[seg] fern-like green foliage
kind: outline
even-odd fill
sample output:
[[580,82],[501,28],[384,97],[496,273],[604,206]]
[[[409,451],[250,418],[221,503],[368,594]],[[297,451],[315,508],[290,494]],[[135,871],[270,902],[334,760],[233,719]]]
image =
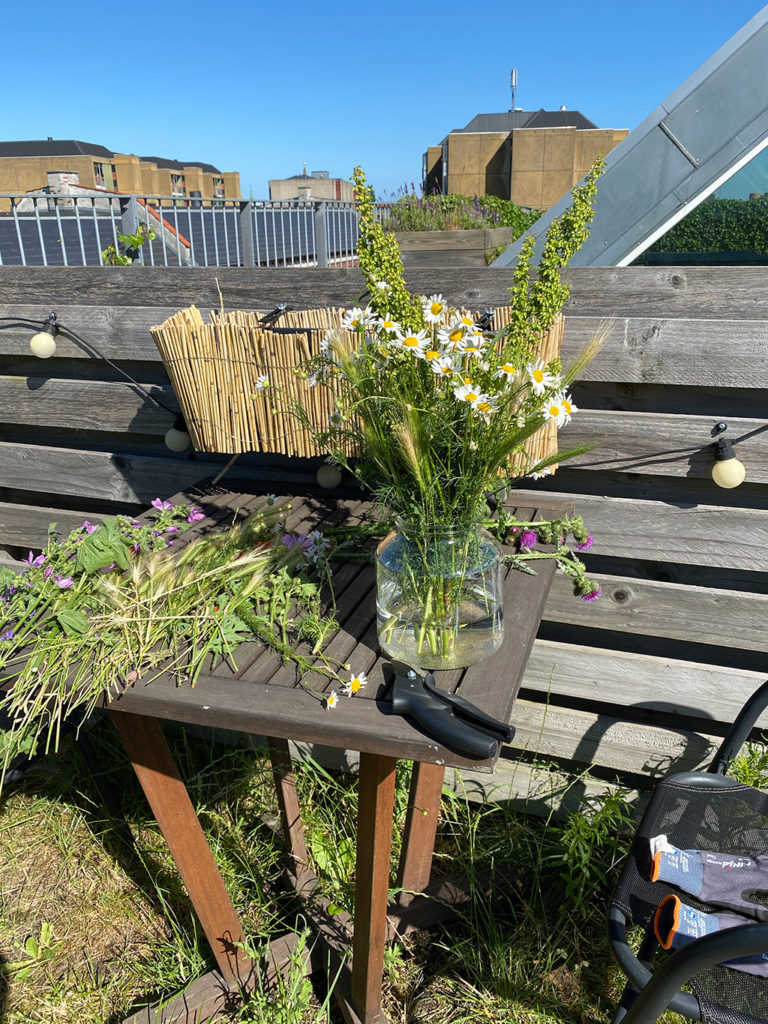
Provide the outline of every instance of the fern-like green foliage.
[[[411,296],[405,284],[401,254],[394,235],[385,233],[376,217],[374,191],[367,183],[362,167],[356,166],[352,176],[358,208],[359,228],[358,251],[359,265],[370,293],[369,305],[380,316],[386,315],[409,329],[418,330],[424,326],[424,318],[420,302]],[[389,286],[385,291],[379,287],[383,281]]]
[[692,253],[721,252],[735,252],[754,253],[764,256],[768,255],[768,198],[747,200],[735,199],[710,199],[698,206],[650,247],[649,252]]

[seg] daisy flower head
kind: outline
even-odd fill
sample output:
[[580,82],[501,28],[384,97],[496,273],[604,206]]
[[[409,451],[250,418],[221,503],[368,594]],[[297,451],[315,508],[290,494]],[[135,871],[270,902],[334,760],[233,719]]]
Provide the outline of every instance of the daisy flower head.
[[564,424],[571,422],[572,414],[579,411],[578,409],[572,401],[571,396],[561,392],[558,397],[563,416],[563,420]]
[[442,322],[446,309],[442,295],[436,294],[424,299],[423,306],[424,316],[428,323],[438,323]]
[[559,378],[546,369],[546,365],[542,360],[538,360],[535,364],[531,363],[527,364],[526,368],[532,388],[535,394],[539,395],[543,395],[546,389],[556,387],[559,382]]
[[465,315],[459,315],[458,320],[466,327],[470,329],[476,329],[476,325],[474,320],[471,316]]
[[384,280],[380,280],[375,282],[375,288],[379,291],[385,294],[391,292],[392,288],[388,282]]
[[481,398],[481,392],[467,378],[464,384],[453,388],[454,395],[458,400],[467,402],[473,404]]
[[512,383],[517,375],[517,370],[515,366],[508,362],[502,364],[497,371],[495,375],[497,378],[501,378],[508,383]]
[[442,343],[444,347],[450,351],[458,351],[462,349],[468,332],[464,324],[459,320],[454,320],[445,327],[438,330],[438,340]]
[[326,354],[329,352],[331,345],[333,341],[333,331],[328,331],[321,341],[320,344],[320,351],[322,354]]
[[264,391],[269,387],[269,378],[267,374],[259,374],[256,380],[255,385],[255,390],[258,394]]
[[439,349],[430,348],[426,348],[424,352],[424,359],[429,362],[438,361],[441,355]]
[[559,400],[559,396],[553,396],[545,405],[541,411],[547,421],[554,421],[558,428],[563,426],[566,422],[565,415]]
[[482,418],[486,423],[490,421],[491,416],[498,410],[498,406],[493,396],[484,393],[479,395],[477,400],[473,406],[473,411]]
[[482,349],[479,344],[479,340],[477,336],[473,334],[465,337],[461,347],[462,354],[473,358],[478,358],[482,357],[483,353]]
[[332,710],[336,708],[338,704],[338,696],[336,692],[332,690],[330,694],[326,697],[325,702],[325,706],[326,710]]
[[451,376],[454,372],[454,366],[452,361],[448,356],[442,355],[435,359],[431,360],[430,365],[433,372],[438,375],[444,375]]
[[273,507],[277,505],[277,498],[275,494],[271,493],[265,496],[264,501],[266,507]]
[[340,429],[343,423],[343,416],[339,410],[334,410],[329,417],[329,424],[332,429]]
[[426,350],[428,339],[426,330],[423,329],[417,332],[406,332],[401,330],[396,333],[396,344],[405,351],[409,351],[418,358],[423,358]]
[[365,672],[356,673],[350,672],[350,679],[342,684],[342,688],[345,694],[350,697],[364,688],[368,681]]
[[373,322],[374,318],[370,306],[363,309],[360,307],[354,307],[350,310],[344,312],[342,319],[342,328],[349,331],[356,331],[361,330]]
[[539,479],[552,474],[552,469],[550,466],[546,466],[541,470],[537,472],[535,471],[528,474],[528,478],[535,480]]
[[387,332],[396,332],[400,329],[398,324],[393,320],[391,318],[389,312],[383,316],[378,318],[375,324],[377,330]]

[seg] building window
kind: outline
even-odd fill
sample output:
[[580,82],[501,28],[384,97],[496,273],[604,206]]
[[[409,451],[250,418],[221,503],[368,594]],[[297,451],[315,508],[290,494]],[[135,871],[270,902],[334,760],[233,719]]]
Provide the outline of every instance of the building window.
[[220,177],[213,177],[212,181],[213,185],[213,193],[215,198],[224,198],[225,194],[224,179]]
[[116,170],[116,166],[112,163],[110,166],[112,182],[112,188],[114,191],[118,191],[118,186]]
[[110,188],[115,191],[117,190],[117,181],[116,168],[114,164],[106,165],[100,162],[94,162],[93,166],[94,172],[94,180],[96,188],[105,189]]
[[106,189],[105,171],[104,164],[100,162],[94,162],[93,166],[94,174],[94,180],[96,188]]
[[186,184],[184,175],[180,174],[171,174],[171,194],[175,197],[182,197],[186,196]]

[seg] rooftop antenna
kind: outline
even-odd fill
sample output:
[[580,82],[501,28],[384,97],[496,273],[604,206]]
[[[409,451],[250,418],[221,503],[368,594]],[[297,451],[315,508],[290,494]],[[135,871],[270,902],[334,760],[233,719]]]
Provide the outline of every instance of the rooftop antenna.
[[515,96],[518,80],[518,73],[517,69],[512,69],[510,76],[511,102],[511,109],[515,110]]

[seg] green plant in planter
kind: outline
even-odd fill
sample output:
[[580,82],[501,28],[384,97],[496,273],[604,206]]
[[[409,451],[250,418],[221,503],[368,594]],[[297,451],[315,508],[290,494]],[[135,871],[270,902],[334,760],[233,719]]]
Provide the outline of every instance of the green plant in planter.
[[136,232],[132,234],[117,233],[118,246],[111,245],[102,250],[102,258],[105,265],[113,266],[132,265],[139,260],[141,248],[146,242],[154,240],[156,236],[154,227],[139,224]]

